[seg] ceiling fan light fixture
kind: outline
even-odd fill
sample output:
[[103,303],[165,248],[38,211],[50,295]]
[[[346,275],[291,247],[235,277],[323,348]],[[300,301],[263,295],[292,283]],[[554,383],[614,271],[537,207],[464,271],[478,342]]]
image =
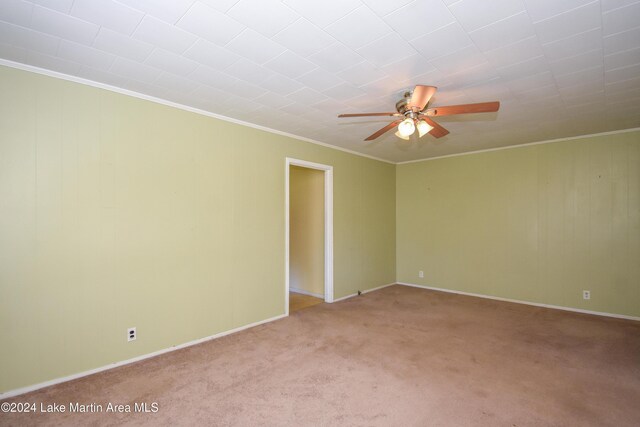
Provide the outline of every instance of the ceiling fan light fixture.
[[419,135],[419,137],[421,137],[432,130],[434,126],[429,125],[425,120],[419,120],[417,124],[417,128]]
[[500,107],[500,102],[496,101],[471,104],[465,104],[432,108],[427,108],[437,88],[433,86],[416,85],[413,91],[405,93],[403,98],[396,103],[396,112],[353,113],[345,114],[339,114],[338,117],[357,117],[384,116],[395,117],[393,121],[366,138],[365,141],[371,141],[391,130],[397,128],[396,134],[399,138],[408,139],[417,129],[420,137],[427,133],[436,138],[440,138],[449,134],[448,130],[432,119],[436,117],[463,114],[491,112],[497,112]]
[[398,134],[402,135],[402,137],[406,137],[407,138],[412,134],[415,132],[415,124],[412,118],[407,118],[398,125]]
[[401,131],[398,131],[394,134],[399,138],[400,138],[404,140],[409,140],[409,136],[404,136],[399,132]]

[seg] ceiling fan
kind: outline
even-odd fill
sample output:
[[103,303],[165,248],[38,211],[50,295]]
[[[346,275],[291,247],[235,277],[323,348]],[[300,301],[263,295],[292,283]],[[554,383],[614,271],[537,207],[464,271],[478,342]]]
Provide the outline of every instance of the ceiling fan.
[[450,132],[430,118],[435,117],[471,113],[494,112],[499,110],[500,102],[490,102],[427,108],[429,102],[437,90],[435,86],[416,85],[413,91],[406,92],[401,100],[396,103],[397,112],[340,114],[339,118],[351,117],[382,116],[404,117],[390,123],[365,139],[365,141],[373,140],[397,126],[396,136],[408,140],[417,128],[419,137],[429,133],[437,139],[446,135]]

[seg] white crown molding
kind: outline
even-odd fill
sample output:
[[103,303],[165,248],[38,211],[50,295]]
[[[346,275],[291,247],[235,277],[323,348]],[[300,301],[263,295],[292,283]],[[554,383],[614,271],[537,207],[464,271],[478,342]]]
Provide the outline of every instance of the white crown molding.
[[10,68],[18,69],[68,81],[94,87],[156,103],[179,109],[244,126],[291,138],[362,157],[390,164],[396,164],[395,162],[355,151],[302,136],[293,134],[275,129],[218,114],[163,99],[137,92],[102,83],[79,77],[58,72],[37,67],[0,58],[0,65],[6,66]]
[[577,139],[590,138],[594,137],[619,134],[631,132],[640,131],[640,127],[604,132],[600,133],[580,135],[555,139],[550,140],[546,140],[528,143],[485,149],[453,154],[427,158],[394,163],[397,165],[409,164],[434,160],[480,153],[505,150],[552,143],[568,141]]
[[66,382],[133,363],[174,351],[192,346],[229,335],[247,329],[284,318],[289,315],[283,314],[225,331],[206,337],[188,342],[168,348],[163,349],[150,353],[97,368],[55,379],[24,387],[4,392],[0,392],[0,399],[4,399],[17,396],[43,388]]
[[546,308],[592,315],[636,321],[640,321],[640,317],[610,313],[587,310],[569,307],[553,305],[513,299],[499,297],[482,294],[472,293],[454,290],[404,282],[397,282],[397,284],[404,286],[412,287],[462,295],[500,301],[520,304]]

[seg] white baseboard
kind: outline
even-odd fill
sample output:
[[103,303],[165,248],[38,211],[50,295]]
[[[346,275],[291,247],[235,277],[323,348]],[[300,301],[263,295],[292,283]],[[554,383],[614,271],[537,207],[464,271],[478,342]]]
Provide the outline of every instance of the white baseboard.
[[306,295],[322,299],[324,300],[324,298],[325,298],[323,294],[313,293],[302,289],[294,288],[290,288],[289,291],[295,293]]
[[202,343],[260,325],[281,319],[288,316],[285,313],[274,317],[242,326],[206,337],[188,342],[122,361],[116,362],[108,365],[40,383],[4,392],[0,392],[0,399],[5,399],[23,394],[43,388],[62,383],[104,371],[133,363],[174,351]]
[[405,286],[427,289],[437,291],[457,294],[488,299],[527,305],[533,306],[560,310],[580,313],[601,316],[623,319],[629,320],[640,321],[640,317],[602,312],[581,309],[533,302],[512,299],[480,294],[466,292],[454,290],[415,284],[402,282],[397,282],[397,284]]
[[[399,284],[397,282],[393,282],[393,283],[386,284],[384,285],[369,289],[361,291],[362,294],[364,294],[378,290],[397,284]],[[353,294],[347,295],[336,299],[335,298],[333,302],[338,302],[356,296],[358,296],[358,292]]]

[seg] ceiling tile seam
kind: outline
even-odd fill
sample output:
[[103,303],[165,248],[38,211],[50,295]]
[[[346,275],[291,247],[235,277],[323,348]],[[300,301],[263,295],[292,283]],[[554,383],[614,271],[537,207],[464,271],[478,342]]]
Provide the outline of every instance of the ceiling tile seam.
[[[29,27],[25,27],[15,22],[11,22],[5,21],[0,19],[0,23],[3,23],[20,28],[29,32],[33,32],[40,35],[44,35],[44,36],[57,39],[58,45],[55,50],[57,55],[60,42],[62,39],[60,36],[47,33]],[[33,17],[33,11],[36,4],[31,4],[31,9],[29,14],[28,23],[31,24]]]
[[[539,42],[541,46],[547,46],[560,42],[567,40],[574,37],[580,36],[587,33],[597,30],[602,30],[602,25],[599,25],[601,26],[591,28],[587,30],[571,34],[570,35],[555,39],[551,41],[545,43]],[[605,37],[607,36],[603,36],[603,38]],[[537,37],[537,32],[536,35]]]
[[[131,34],[124,34],[130,36],[133,34],[147,14],[144,12],[134,8],[130,6],[119,2],[115,0],[113,2],[132,12],[139,12],[141,15],[140,19],[137,23]],[[68,15],[82,20],[89,23],[92,23],[100,27],[98,31],[104,26],[95,22],[89,21],[76,15],[72,13],[75,5],[76,5],[75,0],[73,0],[70,8],[68,12],[64,12]],[[42,6],[45,7],[47,6]]]
[[[117,73],[113,71],[113,68],[118,59],[125,60],[129,61],[128,60],[127,58],[119,57],[117,57],[114,61],[109,67],[106,71],[111,74],[115,76],[117,76],[131,80],[139,82],[143,82],[139,80],[135,78],[127,76]],[[90,69],[94,69],[94,68],[85,64],[82,64]],[[150,67],[155,69],[155,67],[148,65]],[[158,71],[162,71],[160,70],[158,69]]]
[[[543,22],[548,19],[551,19],[552,17],[561,15],[580,8],[593,3],[593,2],[586,4],[552,16],[542,20],[535,22],[529,13],[525,6],[525,10],[529,19],[532,24],[534,31],[534,36],[536,37],[538,44],[541,48],[549,44],[568,39],[577,35],[585,33],[589,31],[594,31],[592,29],[575,34],[570,35],[553,41],[546,44],[542,43],[539,37],[539,33],[538,28],[535,24],[539,22]],[[562,107],[565,114],[567,109],[566,101],[563,97],[560,88],[556,74],[552,71],[549,65],[552,61],[550,61],[548,57],[546,52],[542,48],[543,52],[542,56],[545,58],[546,65],[547,63],[547,68],[550,73],[555,86],[556,92],[559,96],[562,103]]]
[[[376,79],[361,85],[353,85],[359,89],[363,89],[364,87],[381,81],[390,77],[392,76],[386,75]],[[347,99],[344,101],[348,101],[363,95],[356,95],[356,96]],[[400,61],[405,59],[411,56],[410,54],[408,57],[405,57],[399,60]],[[339,85],[332,87],[334,88],[338,86]],[[326,89],[328,90],[332,89],[331,87],[330,89]],[[377,69],[380,71],[382,70]]]
[[[439,68],[436,64],[434,64],[433,60],[443,58],[447,56],[452,55],[461,51],[468,48],[468,47],[473,45],[473,46],[477,48],[473,43],[472,41],[472,45],[469,45],[459,49],[449,52],[446,53],[442,55],[439,55],[429,59],[423,56],[424,59],[432,66],[438,71],[445,74],[451,74],[449,73],[448,73],[444,70]],[[409,42],[412,46],[415,50],[415,46],[410,42]],[[480,53],[484,56],[484,55],[481,51]],[[420,52],[417,53],[420,54]]]
[[[322,31],[331,36],[333,35],[327,31],[327,27],[328,28],[337,23],[344,20],[351,15],[356,13],[357,10],[363,7],[367,7],[366,3],[361,3],[361,5],[350,11],[346,14],[324,27],[319,27]],[[389,26],[385,21],[384,23],[388,28]]]
[[[224,48],[224,46],[221,46],[216,43],[211,42],[196,34],[189,31],[176,26],[177,25],[169,24],[171,25],[177,29],[180,30],[184,31],[194,36],[195,36],[195,38],[194,42],[185,48],[179,55],[182,56],[189,50],[195,46],[200,40],[216,45],[216,46]],[[155,46],[156,50],[160,46]]]
[[[55,57],[59,57],[60,50],[60,46],[61,46],[63,41],[65,40],[67,40],[60,37],[56,37],[57,39],[57,41],[55,51]],[[40,34],[47,35],[46,33],[42,33],[38,31],[34,30],[30,30]],[[25,27],[20,27],[23,28]],[[71,61],[74,62],[76,61]]]
[[[635,51],[640,49],[640,45],[638,46],[623,50],[608,54],[602,55],[605,57],[603,58],[611,57],[616,55],[628,53],[632,51]],[[618,67],[621,68],[623,67]]]
[[[261,32],[260,34],[270,39],[272,41],[283,47],[281,44],[274,40],[275,38],[285,31],[298,22],[303,19],[309,23],[309,24],[313,25],[319,29],[322,30],[322,29],[314,24],[310,21],[304,17],[300,15],[295,11],[292,8],[291,10],[298,15],[298,18],[296,19],[292,22],[286,25],[271,36],[269,37],[265,36]],[[290,7],[284,3],[281,2],[281,4],[286,6]]]
[[[640,62],[636,63],[620,67],[608,70],[605,70],[604,74],[606,74],[606,72],[610,72],[620,70],[622,70],[634,67],[638,67],[639,64],[640,66]],[[633,78],[622,80],[624,81],[634,79],[634,78],[638,78],[638,76],[634,77],[631,77]]]
[[[309,21],[301,15],[299,18],[294,21],[283,28],[271,37],[269,39],[280,46],[288,50],[290,50],[273,39],[279,34],[286,30],[296,23],[302,19],[305,19],[311,25],[317,28],[321,31],[325,33],[328,37],[331,37],[334,41],[344,45],[341,41],[337,39],[331,34],[326,31],[325,28],[319,26]],[[366,3],[362,3],[362,5],[354,9],[348,13],[344,16],[333,22],[327,25],[327,27],[334,23],[346,18],[349,15],[353,13],[360,7],[367,7],[371,12],[375,14]],[[353,49],[345,45],[349,49],[353,52],[360,56],[366,62],[377,70],[381,70],[365,58],[355,49]],[[358,49],[361,49],[387,36],[386,34],[382,36],[373,40]],[[399,37],[408,42],[409,41],[405,39],[391,27],[385,22],[385,24],[392,32],[396,33]],[[298,12],[293,9],[285,3],[280,3],[282,4],[298,15]],[[308,56],[299,55],[304,59],[308,59]],[[223,46],[225,47],[230,43],[231,43],[233,39]],[[239,2],[239,1],[234,4],[235,7]],[[417,52],[417,54],[422,56],[420,52]],[[363,87],[361,86],[356,85],[358,88]],[[235,37],[237,37],[241,34],[239,34]]]
[[[31,24],[33,19],[33,15],[35,7],[35,5],[36,4],[32,3],[30,5],[29,17],[28,18],[28,23]],[[72,6],[69,8],[69,12],[67,12],[67,15],[70,11]]]
[[[279,3],[286,8],[300,17],[303,17],[303,15],[293,8],[283,0],[280,0]],[[241,0],[239,0],[234,4],[238,4]],[[298,20],[296,19],[297,20],[293,22],[295,22]],[[280,32],[279,30],[278,34]],[[287,27],[289,26],[288,24]]]
[[[558,75],[558,77],[566,77],[586,71],[588,71],[598,69],[602,67],[601,65],[594,65],[596,66],[591,66],[580,70],[571,72],[569,73]],[[574,82],[571,84],[567,86],[563,86],[563,88],[569,88],[577,86],[584,83],[577,81],[579,82]]]
[[[415,48],[413,44],[413,42],[421,38],[428,36],[433,33],[449,26],[458,24],[463,30],[464,32],[468,34],[464,28],[459,24],[457,20],[456,21],[443,25],[434,29],[433,30],[412,39],[408,40],[403,37],[398,33],[399,36],[409,43]],[[425,57],[425,59],[430,60],[430,59]],[[441,55],[441,56],[445,56],[446,54],[445,55]],[[438,57],[433,57],[436,58]]]
[[607,10],[608,11],[602,11],[602,4],[600,4],[601,12],[602,15],[611,13],[619,10],[622,9],[633,6],[639,2],[635,2],[633,3],[627,4]]
[[639,26],[633,27],[619,32],[606,35],[603,36],[604,40],[605,39],[616,36],[621,34],[639,29],[640,29],[640,24]]
[[[357,10],[362,7],[369,9],[373,14],[381,18],[378,14],[373,11],[369,5],[363,2],[362,4],[351,11],[342,17],[334,21],[330,24],[323,28],[315,24],[302,16],[300,18],[288,25],[273,36],[274,38],[279,34],[284,31],[297,22],[301,19],[305,19],[307,21],[312,25],[316,27],[334,40],[334,41],[343,45],[362,58],[362,61],[372,66],[376,71],[382,71],[382,69],[371,62],[360,54],[359,50],[363,49],[368,46],[388,36],[389,34],[394,33],[403,40],[410,44],[411,44],[409,40],[405,39],[402,35],[398,33],[395,29],[385,22],[385,24],[390,31],[389,33],[381,36],[361,46],[357,49],[353,49],[343,43],[328,32],[324,29],[344,19],[348,16],[352,14]],[[425,60],[430,61],[416,49],[416,54],[421,56]],[[393,62],[401,61],[413,55],[408,55]],[[330,90],[340,85],[341,84],[337,84],[325,90]],[[360,88],[367,85],[354,85],[355,87]],[[368,83],[372,83],[381,80],[385,77],[380,77],[382,78],[376,80]],[[396,11],[408,6],[408,5],[396,9]],[[283,4],[293,10],[292,8],[285,3],[281,3]],[[317,66],[325,71],[328,71],[320,66]],[[304,58],[308,60],[308,57],[300,55]],[[328,49],[330,46],[329,46],[322,50]],[[416,48],[412,45],[411,45],[414,49]],[[445,27],[446,25],[442,27],[441,28]],[[346,83],[350,82],[345,81]],[[275,43],[279,43],[274,41]]]
[[[242,0],[236,0],[236,2],[225,11],[223,12],[225,15],[229,15],[231,18],[232,16],[228,14],[237,6],[238,6],[241,1]],[[284,3],[279,2],[282,4]]]
[[[119,0],[111,0],[124,7],[137,11],[141,12],[143,15],[141,22],[147,16],[151,18],[159,20],[167,24],[174,26],[183,16],[193,7],[197,0],[192,0],[191,5],[187,9],[180,17],[180,18],[172,22],[162,17],[147,12],[146,10],[138,8],[129,4],[124,3]],[[206,7],[211,7],[205,4]],[[70,11],[73,7],[72,4]],[[72,1],[75,3],[75,0]],[[30,0],[28,1],[34,1]]]
[[[487,25],[481,27],[469,32],[464,29],[461,24],[459,24],[467,34],[472,44],[482,56],[487,63],[491,64],[487,57],[485,52],[479,47],[475,41],[471,36],[471,34],[478,31],[488,27],[502,21],[509,19],[522,13],[522,11],[504,18],[494,21]],[[496,49],[512,45],[521,41],[521,39],[509,45],[501,46]],[[513,96],[514,95],[510,88],[508,88],[508,92]],[[497,72],[499,68],[505,68],[503,67],[493,67]],[[531,19],[527,12],[525,7],[525,12],[529,17],[529,21]],[[520,63],[510,64],[510,66],[516,65]],[[505,78],[500,76],[501,80]],[[459,51],[467,47],[457,50]],[[537,38],[537,33],[535,34],[536,38]],[[454,13],[449,9],[452,14]],[[540,43],[539,39],[537,43]],[[523,60],[519,63],[524,62]],[[452,54],[456,52],[452,52]],[[527,59],[530,60],[531,58]],[[449,6],[446,7],[449,8]]]
[[579,9],[592,5],[596,2],[600,4],[600,8],[601,7],[600,0],[596,0],[591,2],[587,3],[581,5],[556,14],[537,21],[532,21],[533,24],[537,24],[546,21],[572,12]]
[[451,6],[453,6],[465,0],[457,0],[453,2],[452,3],[447,5],[446,3],[445,5],[448,9]]
[[[526,95],[533,92],[537,92],[543,89],[552,87],[556,89],[557,92],[557,88],[555,82],[554,83],[547,85],[529,89],[518,93],[518,96],[525,95]],[[548,95],[546,95],[542,98],[536,98],[536,101],[540,100],[544,100],[553,97],[557,95],[556,93],[552,93]],[[528,97],[524,96],[525,100]],[[525,104],[526,106],[526,101]]]
[[[353,65],[357,65],[363,62],[367,62],[368,64],[374,66],[369,61],[356,51],[350,48],[346,45],[340,41],[334,38],[338,44],[343,46],[348,49],[362,59],[359,63]],[[331,71],[324,68],[320,65],[316,64],[320,68],[325,71],[334,74],[345,71],[349,66],[336,72]],[[310,56],[316,55],[316,54],[327,51],[333,47],[333,44],[322,49]],[[313,62],[311,59],[305,58],[312,62]],[[333,37],[332,34],[328,36]]]
[[[377,70],[379,71],[381,70],[361,55],[358,51],[389,35],[387,34],[370,41],[364,45],[357,49],[353,49],[345,44],[334,36],[325,30],[326,27],[324,28],[317,25],[300,15],[300,18],[290,24],[289,24],[279,31],[271,38],[273,42],[286,49],[291,50],[272,39],[281,33],[285,31],[299,21],[303,19],[324,33],[329,37],[334,40],[335,43],[338,43],[344,46],[348,49],[362,58],[363,62],[366,62]],[[315,54],[325,50],[332,46],[328,46],[311,55],[306,56],[300,55],[299,56],[310,61],[316,65],[324,71],[328,71],[323,68],[308,58]],[[346,18],[349,15],[355,12],[358,8],[363,6],[359,6],[348,13],[344,16],[326,26],[328,27],[334,23]],[[392,32],[397,32],[389,26]],[[281,3],[283,4],[290,8],[286,3]],[[362,5],[368,7],[364,2]],[[343,68],[340,72],[344,71]],[[331,87],[333,88],[338,85]],[[389,25],[385,23],[385,25]]]
[[[293,80],[295,80],[302,84],[305,84],[299,80],[299,79],[309,75],[310,74],[320,69],[323,71],[328,72],[319,66],[317,66],[317,68],[308,72],[305,73],[298,77]],[[341,82],[326,89],[324,90],[330,90],[335,88],[340,85],[348,82],[340,77],[336,76],[335,75],[336,78],[341,80]]]
[[[90,44],[75,42],[57,35],[40,31],[31,27],[25,27],[16,23],[8,22],[0,19],[0,22],[8,24],[22,29],[31,32],[48,37],[57,39],[57,45],[55,51],[55,56],[47,55],[53,57],[58,57],[60,45],[63,40],[83,46],[89,47],[113,55],[115,54],[95,47],[95,42],[102,28],[107,28],[103,26],[66,13],[61,13],[67,15],[72,18],[85,23],[95,25],[99,28]],[[110,30],[127,37],[131,38],[131,35],[127,35],[115,30]],[[32,7],[29,19],[31,23],[33,12],[33,7]],[[39,6],[52,11],[56,10],[48,8],[45,6]],[[68,61],[80,65],[86,65],[73,61]],[[138,25],[143,21],[142,20],[136,25]],[[120,57],[120,55],[116,55],[114,56]]]
[[[92,40],[90,46],[92,47],[94,46],[98,36],[100,34],[100,30],[102,30],[102,28],[106,28],[102,25],[99,25],[98,31],[97,31]],[[142,21],[143,18],[144,20],[144,14],[143,16],[136,26],[136,27],[133,32],[129,35],[126,37],[131,37],[131,36],[139,26]]]
[[[282,52],[270,58],[262,64],[256,62],[251,59],[241,55],[237,54],[239,58],[232,63],[225,67],[216,71],[221,72],[231,77],[238,78],[226,71],[242,59],[249,61],[254,64],[261,67],[265,67],[265,64],[279,57],[289,51],[296,55],[297,55],[306,60],[309,61],[307,58],[292,51],[271,38],[265,36],[258,32],[262,36],[268,39],[279,46],[284,49]],[[222,45],[214,44],[232,53],[236,53],[227,48],[231,43],[242,35],[245,31],[250,30],[256,31],[247,26],[239,33],[226,43],[227,44]],[[271,71],[281,76],[294,80],[297,80],[281,73],[276,70],[266,67]],[[320,67],[312,61],[311,61],[316,67]],[[288,24],[285,28],[289,28]],[[200,65],[206,66],[204,63]],[[202,39],[206,42],[207,40]],[[239,80],[246,81],[241,79]],[[298,21],[296,20],[294,23]]]
[[484,52],[481,53],[485,54],[490,53],[503,49],[514,46],[515,45],[522,42],[522,41],[527,40],[532,38],[536,38],[537,42],[539,43],[541,42],[537,39],[537,35],[533,35],[526,37],[504,45],[494,48],[488,50]]
[[196,1],[194,1],[186,10],[175,22],[171,23],[171,25],[176,26],[193,8],[196,3]]
[[[57,56],[59,46],[62,40],[66,40],[59,36],[43,32],[29,27],[25,27],[16,23],[8,22],[0,19],[0,23],[7,24],[11,26],[17,27],[28,32],[32,32],[37,34],[48,38],[55,39],[57,44],[55,50]],[[85,47],[87,45],[81,44]]]
[[[525,14],[531,19],[526,9],[523,10],[503,18],[498,19],[492,22],[481,27],[475,29],[471,31],[468,31],[460,24],[467,34],[471,35],[471,34],[492,26],[496,24],[512,18],[518,15]],[[532,23],[533,25],[533,20]]]
[[[226,47],[228,46],[234,41],[247,31],[252,29],[251,28],[243,24],[242,24],[245,28],[242,29],[239,33],[232,37],[229,41],[222,45],[219,44],[208,40],[190,31],[186,30],[184,30],[194,35],[199,39],[201,39],[206,42],[210,43],[216,46],[230,50]],[[263,34],[257,33],[261,35]],[[278,43],[276,42],[274,41],[274,43]],[[265,37],[267,36],[262,36]]]
[[[299,21],[304,20],[321,31],[329,37],[336,43],[341,44],[361,58],[362,62],[366,62],[370,65],[377,69],[374,64],[372,64],[357,51],[348,46],[321,27],[310,21],[289,6],[285,2],[280,2],[300,17],[288,25],[287,25],[271,37],[269,39],[283,48],[287,50],[291,50],[273,39],[278,35],[287,30]],[[312,61],[309,57],[331,48],[331,44],[310,55],[304,56],[292,51],[291,52],[311,62],[322,70],[334,74],[338,73],[333,73]],[[345,15],[345,16],[349,15],[359,8],[357,8]],[[336,85],[326,90],[337,87],[339,85]],[[333,22],[337,22],[345,17],[343,17]],[[310,70],[307,74],[315,70]],[[275,59],[275,57],[270,59],[271,60]],[[340,72],[345,70],[343,68]],[[294,80],[298,81],[296,77]],[[331,25],[330,23],[327,27]],[[278,71],[273,70],[274,72]]]
[[303,136],[297,135],[260,125],[200,109],[131,90],[84,78],[13,61],[0,58],[0,65],[12,68],[35,73],[76,83],[98,88],[167,106],[218,119],[224,121],[280,135],[332,149],[390,164],[396,164],[396,162],[334,145]]
[[[359,51],[364,49],[368,47],[382,39],[389,36],[390,34],[394,33],[400,37],[403,40],[408,43],[410,43],[398,33],[394,30],[392,30],[392,32],[379,37],[372,40],[357,49],[352,49],[354,52],[359,53]],[[380,70],[376,65],[372,63],[365,58],[365,62],[366,61],[375,68],[379,70]],[[416,50],[416,53],[419,54],[421,53]],[[407,56],[411,56],[413,55],[409,55]],[[384,65],[388,65],[390,64],[386,64]]]
[[[564,61],[570,59],[575,58],[598,51],[603,51],[603,48],[598,47],[600,48],[591,49],[587,51],[573,55],[567,56],[562,57],[561,59],[557,59],[552,61],[548,61],[548,64],[553,64]],[[543,53],[544,54],[539,56],[544,56],[546,59],[546,55]],[[600,65],[604,66],[604,62]],[[591,67],[589,68],[593,68],[595,67]],[[568,73],[566,74],[570,74],[572,73]],[[603,56],[604,58],[604,53]]]
[[[393,62],[398,62],[417,54],[431,65],[434,66],[429,58],[426,58],[416,47],[412,42],[425,35],[419,36],[413,39],[409,40],[404,37],[392,27],[381,17],[366,3],[362,2],[363,6],[370,10],[375,15],[380,17],[384,21],[386,26],[401,39],[408,43],[417,53],[408,55]],[[362,49],[389,35],[386,34],[360,47],[358,50]],[[387,16],[411,5],[414,2],[411,2],[406,5],[396,9],[393,11],[383,16]],[[378,71],[383,71],[374,64],[373,64],[365,58],[362,58]],[[427,34],[431,33],[454,23],[453,22],[434,29]],[[373,83],[381,80],[386,77],[383,77],[369,83]],[[355,53],[360,54],[357,50],[352,49]],[[356,86],[360,88],[366,85]]]
[[[298,78],[302,77],[315,71],[319,68],[322,69],[320,66],[312,62],[312,63],[316,68],[313,69],[296,78],[293,78],[285,75],[278,71],[271,68],[267,67],[268,70],[282,77],[286,77],[287,78],[298,82],[304,85],[303,83],[298,80]],[[222,69],[217,71],[222,73],[230,77],[232,77],[247,83],[254,84],[254,82],[250,82],[246,80],[236,76],[226,71],[239,61],[235,61],[235,62],[226,67]],[[287,51],[295,54],[295,52],[291,51],[287,48],[285,48],[285,51],[275,56],[268,61],[263,64],[258,64],[248,58],[242,58],[256,65],[261,67],[266,66],[267,63],[279,57],[287,52]],[[286,97],[305,88],[301,88],[296,90],[286,95],[282,96]],[[322,94],[324,93],[312,88],[308,88],[318,92]],[[338,86],[343,83],[333,86],[327,90],[334,88]],[[304,60],[310,61],[309,60],[301,56]],[[195,70],[188,74],[190,75],[195,72]],[[219,89],[216,87],[213,88],[224,91],[223,89]],[[273,92],[267,89],[267,93]],[[227,94],[234,95],[230,93],[225,91]],[[202,64],[200,65],[207,67],[206,65]],[[295,101],[290,102],[295,104]]]
[[[250,59],[238,54],[238,59],[236,59],[231,63],[227,66],[222,68],[217,69],[210,66],[194,59],[190,59],[198,63],[200,67],[204,67],[208,69],[211,69],[212,71],[221,73],[226,75],[226,76],[235,78],[244,81],[246,81],[231,74],[226,71],[227,70],[243,59],[248,61],[258,66],[262,67],[265,65],[257,63]],[[191,72],[186,76],[184,77],[188,77],[192,75],[197,69],[197,68]],[[281,55],[283,53],[281,53],[270,59],[269,61]],[[281,74],[274,70],[270,70],[276,73]],[[188,49],[186,50],[188,50],[195,45],[195,43]],[[202,39],[206,42],[208,42],[206,40]],[[221,47],[225,49],[227,48],[225,47]],[[248,82],[246,83],[250,83],[252,82]],[[196,42],[197,43],[198,39]],[[186,58],[189,59],[191,58]]]
[[[575,108],[579,108],[584,106],[587,105],[598,103],[598,101],[594,101],[592,100],[590,101],[586,101],[574,104],[571,105],[566,107],[568,109]],[[561,96],[562,98],[562,95]]]
[[366,0],[361,0],[363,5],[364,5],[368,8],[377,16],[382,19],[389,16],[390,15],[395,13],[404,8],[410,4],[414,2],[414,0],[409,0],[408,3],[402,6],[396,8],[386,13],[382,14],[377,13],[375,10],[371,9],[371,7],[364,1]]
[[222,13],[227,14],[228,14],[229,11],[234,7],[239,4],[241,0],[236,0],[236,1]]
[[[61,15],[68,19],[74,21],[78,21],[82,23],[97,27],[98,29],[97,33],[101,27],[101,25],[86,20],[72,15],[69,13],[64,13],[57,10],[53,9],[38,4],[34,4],[30,14],[29,21],[30,24],[33,24],[33,15],[36,9],[43,9],[48,12],[55,16],[57,15]],[[53,35],[52,36],[60,37],[61,36]]]
[[[452,55],[465,49],[472,45],[478,51],[486,63],[491,64],[491,63],[487,58],[486,53],[481,50],[473,39],[470,35],[474,32],[487,27],[501,21],[508,19],[523,12],[519,12],[499,20],[495,21],[488,25],[483,26],[469,33],[459,22],[458,24],[465,32],[469,38],[471,45],[462,48],[452,52],[429,59],[429,61],[435,68],[441,72],[446,74],[446,70],[443,70],[431,61],[431,59],[436,59],[444,57],[448,55]],[[507,87],[508,93],[513,97],[515,97],[513,92],[512,92],[511,88]],[[450,5],[445,5],[451,14],[455,16],[449,7]],[[457,18],[455,22],[442,27],[443,28],[449,25],[453,25],[457,22]],[[501,82],[505,79],[499,75],[498,79],[499,78]],[[498,67],[493,68],[497,71]],[[515,63],[510,65],[516,65]]]
[[[132,60],[128,58],[100,48],[95,45],[97,40],[98,35],[100,34],[100,30],[104,28],[109,31],[112,31],[118,34],[128,38],[137,42],[146,44],[148,43],[138,40],[134,39],[130,36],[123,35],[123,34],[113,30],[103,27],[101,27],[92,43],[89,47],[91,47],[101,52],[102,52],[114,55],[117,57]],[[143,64],[151,55],[157,48],[157,46],[149,44],[150,47],[152,48],[146,56],[141,60]]]
[[[144,12],[142,17],[135,27],[130,35],[126,35],[131,38],[136,32],[139,29],[140,25],[148,14],[145,13]],[[99,30],[96,36],[97,39],[97,36],[100,32],[100,30]],[[101,29],[103,28],[102,25],[100,29]],[[113,31],[115,31],[114,29]]]
[[[603,86],[602,86],[606,93],[604,82],[606,81],[605,75],[606,73],[606,66],[604,58],[604,41],[601,50],[602,51],[601,60],[602,70]],[[600,0],[598,3],[600,11],[598,18],[598,19],[600,23],[601,33],[601,37],[604,33],[604,25],[603,18],[602,3]],[[567,101],[566,101],[563,99],[565,106]],[[605,99],[606,101],[606,96]]]
[[[463,90],[468,89],[480,86],[489,83],[494,82],[498,82],[502,83],[503,78],[500,76],[496,76],[481,81],[464,84],[458,86],[460,90],[465,91]],[[476,68],[479,66],[475,66],[477,67],[473,67],[470,69]],[[516,94],[511,94],[514,95]]]
[[[552,71],[552,75],[553,79],[556,84],[561,101],[565,111],[567,114],[571,114],[571,109],[579,108],[582,106],[592,104],[589,102],[571,105],[570,101],[571,97],[567,94],[560,90],[557,82],[558,78],[573,74],[575,73],[558,74]],[[600,13],[598,17],[600,22],[600,26],[576,34],[572,34],[559,40],[555,40],[554,42],[568,39],[577,35],[592,31],[598,28],[602,31],[602,16],[601,3],[599,2]],[[558,62],[567,59],[574,58],[581,55],[598,50],[603,50],[603,48],[598,49],[592,49],[586,52],[562,58],[562,59],[554,61],[550,61],[550,63]],[[556,15],[553,16],[558,16],[595,3],[596,2],[591,2]],[[603,56],[601,65],[603,70],[602,75],[604,83],[604,54]],[[577,83],[568,87],[569,88],[578,86],[583,83]],[[584,71],[584,69],[576,72],[576,73]],[[588,69],[600,67],[596,66],[595,67],[591,67]],[[544,20],[538,21],[543,22]]]

